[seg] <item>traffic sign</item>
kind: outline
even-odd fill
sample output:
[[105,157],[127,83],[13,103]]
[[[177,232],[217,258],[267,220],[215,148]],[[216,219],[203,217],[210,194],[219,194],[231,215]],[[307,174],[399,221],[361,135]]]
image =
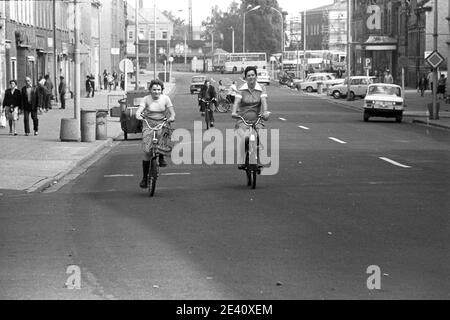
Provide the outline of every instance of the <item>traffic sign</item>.
[[443,56],[437,51],[435,49],[428,57],[427,56],[425,60],[433,69],[437,69],[445,60]]
[[119,68],[121,72],[125,72],[125,66],[126,68],[127,73],[129,73],[133,72],[133,70],[134,66],[131,60],[127,59],[122,59],[119,64]]
[[365,58],[365,68],[369,69],[370,71],[372,68],[372,59],[370,58]]

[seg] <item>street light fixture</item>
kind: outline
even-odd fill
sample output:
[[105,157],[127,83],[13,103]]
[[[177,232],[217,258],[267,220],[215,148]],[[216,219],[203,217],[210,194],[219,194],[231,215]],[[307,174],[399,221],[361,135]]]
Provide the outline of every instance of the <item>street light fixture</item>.
[[259,5],[255,7],[254,7],[246,12],[244,12],[243,17],[243,53],[245,53],[245,18],[246,14],[252,11],[259,9],[261,6]]

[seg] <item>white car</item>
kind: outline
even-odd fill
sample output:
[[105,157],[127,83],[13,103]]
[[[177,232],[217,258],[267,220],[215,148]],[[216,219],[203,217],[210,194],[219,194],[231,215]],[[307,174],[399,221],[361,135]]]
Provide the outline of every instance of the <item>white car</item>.
[[[354,99],[355,95],[364,98],[367,92],[368,86],[373,83],[373,77],[361,76],[350,77],[350,99]],[[346,78],[342,84],[334,85],[328,88],[328,94],[331,95],[336,99],[338,99],[342,97],[346,97],[348,93],[348,83]]]
[[269,74],[267,70],[258,70],[257,75],[257,82],[259,83],[263,83],[267,85],[270,85],[270,78]]
[[342,82],[345,79],[337,79],[331,74],[311,74],[305,81],[298,84],[297,87],[301,90],[305,90],[308,92],[318,91],[319,83],[322,84],[322,87],[325,87]]
[[292,81],[292,87],[294,87],[298,90],[300,90],[300,84],[304,82],[309,81],[312,76],[333,75],[334,74],[328,73],[309,73],[306,78],[302,79],[300,79],[294,78]]
[[366,123],[370,117],[395,117],[397,122],[401,123],[404,109],[404,100],[402,88],[400,86],[393,84],[378,83],[369,85],[364,102],[364,114],[363,118]]

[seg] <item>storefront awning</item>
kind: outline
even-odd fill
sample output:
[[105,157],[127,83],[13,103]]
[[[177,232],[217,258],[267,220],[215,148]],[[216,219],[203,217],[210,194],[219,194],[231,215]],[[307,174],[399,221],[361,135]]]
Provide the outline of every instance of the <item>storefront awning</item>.
[[368,51],[392,51],[397,50],[397,40],[394,38],[387,36],[369,36],[368,40],[363,44],[364,49]]

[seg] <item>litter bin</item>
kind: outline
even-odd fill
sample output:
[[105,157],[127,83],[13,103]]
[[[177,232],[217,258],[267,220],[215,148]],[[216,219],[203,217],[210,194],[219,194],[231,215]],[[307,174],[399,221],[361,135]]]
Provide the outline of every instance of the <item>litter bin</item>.
[[95,110],[89,110],[81,109],[81,141],[84,142],[95,142],[96,138],[96,115],[97,111]]
[[106,140],[108,139],[107,132],[107,120],[108,110],[106,109],[97,109],[96,118],[96,140]]

